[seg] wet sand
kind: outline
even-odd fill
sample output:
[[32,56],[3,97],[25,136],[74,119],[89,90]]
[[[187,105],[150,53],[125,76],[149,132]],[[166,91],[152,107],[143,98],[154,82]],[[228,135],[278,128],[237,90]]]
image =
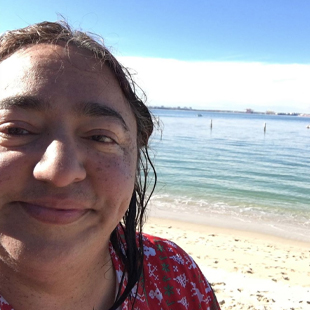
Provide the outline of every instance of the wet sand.
[[144,232],[160,237],[166,238],[176,243],[189,253],[197,263],[213,287],[222,310],[228,309],[283,310],[310,310],[310,243],[302,242],[274,237],[269,235],[219,227],[215,227],[175,220],[150,217],[144,227]]

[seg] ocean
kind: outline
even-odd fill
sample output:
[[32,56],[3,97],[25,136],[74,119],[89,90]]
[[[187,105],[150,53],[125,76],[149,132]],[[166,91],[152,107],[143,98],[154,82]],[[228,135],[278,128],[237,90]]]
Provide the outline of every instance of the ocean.
[[154,109],[152,113],[161,124],[151,139],[151,156],[155,165],[158,177],[158,183],[150,204],[152,215],[184,219],[206,224],[266,233],[296,240],[310,242],[310,129],[306,129],[310,122],[310,118],[293,116],[284,116],[238,113],[211,113],[202,111]]

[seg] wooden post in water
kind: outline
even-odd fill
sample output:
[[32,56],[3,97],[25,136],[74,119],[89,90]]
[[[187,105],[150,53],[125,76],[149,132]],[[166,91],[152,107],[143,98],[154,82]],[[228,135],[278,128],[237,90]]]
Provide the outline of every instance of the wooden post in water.
[[211,118],[210,124],[210,128],[212,131],[213,123],[212,125],[212,120]]
[[266,131],[266,123],[264,123],[264,134]]

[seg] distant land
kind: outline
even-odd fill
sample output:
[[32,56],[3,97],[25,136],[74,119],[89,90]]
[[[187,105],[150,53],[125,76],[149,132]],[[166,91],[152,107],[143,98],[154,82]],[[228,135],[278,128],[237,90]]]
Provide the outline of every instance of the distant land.
[[289,113],[279,112],[269,111],[263,112],[255,111],[252,109],[248,108],[242,111],[232,110],[213,110],[201,109],[197,109],[190,107],[179,107],[181,106],[175,107],[155,106],[148,106],[149,109],[156,109],[175,110],[180,110],[202,112],[213,112],[218,113],[216,112],[223,113],[244,113],[253,114],[282,115],[293,116],[310,117],[310,114],[302,113],[297,113],[293,112]]

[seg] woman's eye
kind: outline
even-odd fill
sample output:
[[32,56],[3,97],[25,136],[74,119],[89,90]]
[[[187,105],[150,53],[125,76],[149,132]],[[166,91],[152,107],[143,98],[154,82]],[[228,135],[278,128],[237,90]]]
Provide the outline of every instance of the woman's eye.
[[92,140],[103,143],[114,143],[115,141],[109,137],[104,135],[92,135],[91,138]]
[[28,130],[22,128],[14,127],[10,127],[5,130],[5,132],[6,134],[11,135],[18,135],[16,136],[22,135],[26,135],[30,133]]
[[0,126],[0,145],[10,147],[16,147],[21,146],[30,142],[34,139],[37,133],[36,131],[24,129],[30,127],[29,125],[24,125],[26,126],[14,124],[3,124],[1,125]]

